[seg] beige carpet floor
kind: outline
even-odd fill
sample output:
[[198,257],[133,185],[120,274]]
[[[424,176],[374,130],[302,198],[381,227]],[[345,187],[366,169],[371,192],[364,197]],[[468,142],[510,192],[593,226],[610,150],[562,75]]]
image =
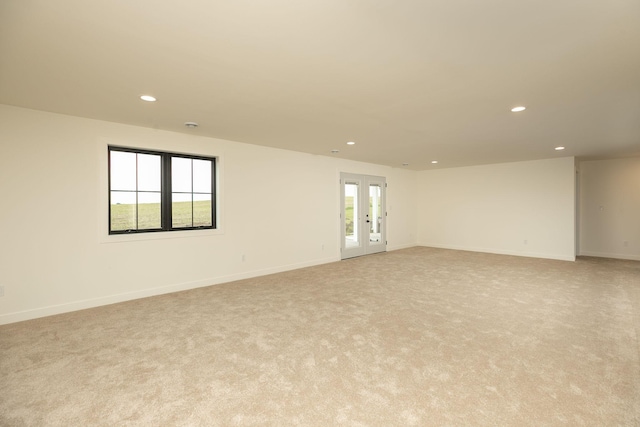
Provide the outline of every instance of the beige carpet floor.
[[0,327],[0,426],[590,426],[640,426],[640,262],[580,257],[575,263],[426,248],[412,248],[273,275],[39,319]]

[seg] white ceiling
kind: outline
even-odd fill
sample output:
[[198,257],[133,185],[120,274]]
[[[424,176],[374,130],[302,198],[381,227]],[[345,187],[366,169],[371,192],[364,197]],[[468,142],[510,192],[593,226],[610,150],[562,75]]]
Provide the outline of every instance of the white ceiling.
[[[220,138],[329,156],[333,148],[341,151],[333,156],[398,167],[409,162],[408,169],[425,169],[571,156],[583,158],[609,158],[640,155],[640,0],[406,0],[164,0],[0,0],[0,103],[90,118]],[[138,98],[142,93],[157,96],[157,103],[146,103]],[[528,106],[522,114],[509,112],[516,105]],[[197,129],[185,128],[186,120],[200,123]],[[561,153],[553,149],[558,145],[567,146]]]

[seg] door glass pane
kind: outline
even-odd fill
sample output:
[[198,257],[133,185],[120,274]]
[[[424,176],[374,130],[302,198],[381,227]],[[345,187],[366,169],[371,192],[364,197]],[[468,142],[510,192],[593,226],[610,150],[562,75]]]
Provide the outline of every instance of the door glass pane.
[[368,215],[369,223],[369,241],[374,244],[381,243],[382,202],[382,190],[380,184],[370,184],[369,189],[369,217]]
[[345,213],[344,211],[345,222],[344,220],[345,228],[345,248],[351,248],[360,246],[358,234],[359,225],[358,216],[358,192],[359,188],[357,182],[345,182],[345,196],[344,205]]
[[177,228],[192,227],[193,222],[192,197],[191,193],[183,194],[185,193],[172,193],[172,227]]
[[140,192],[138,195],[138,229],[156,229],[161,228],[161,196],[160,192]]

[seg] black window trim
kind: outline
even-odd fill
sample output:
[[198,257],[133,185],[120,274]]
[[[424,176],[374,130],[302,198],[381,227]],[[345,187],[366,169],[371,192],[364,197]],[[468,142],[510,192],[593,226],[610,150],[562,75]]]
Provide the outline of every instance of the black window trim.
[[[213,230],[217,229],[217,168],[218,158],[213,156],[145,149],[112,145],[108,145],[108,174],[107,178],[108,182],[108,235],[123,235],[142,234],[163,232],[198,230]],[[111,230],[111,151],[119,151],[140,154],[159,155],[161,159],[161,227],[152,229],[143,229]],[[172,225],[172,200],[171,159],[174,157],[210,161],[212,166],[211,170],[212,226],[179,227],[175,228]]]

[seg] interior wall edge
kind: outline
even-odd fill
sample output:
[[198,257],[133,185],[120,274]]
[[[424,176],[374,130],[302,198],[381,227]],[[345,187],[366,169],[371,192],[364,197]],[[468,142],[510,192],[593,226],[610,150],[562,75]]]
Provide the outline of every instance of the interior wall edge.
[[640,255],[625,254],[613,253],[587,251],[581,250],[578,256],[585,256],[603,258],[616,259],[625,260],[640,261]]
[[89,299],[76,301],[10,313],[0,314],[0,325],[15,323],[45,317],[62,314],[145,298],[173,293],[211,286],[272,274],[340,261],[338,257],[328,257],[322,259],[250,271],[219,277],[169,285],[131,292],[122,293]]
[[410,244],[392,245],[387,245],[387,252],[411,248],[417,246],[417,244],[413,243],[408,243]]
[[559,254],[539,253],[533,252],[502,250],[491,248],[483,248],[463,246],[450,245],[426,243],[418,243],[418,246],[435,248],[475,252],[503,255],[516,256],[534,258],[547,259],[565,261],[570,261],[574,262],[577,258],[574,256],[570,256]]

